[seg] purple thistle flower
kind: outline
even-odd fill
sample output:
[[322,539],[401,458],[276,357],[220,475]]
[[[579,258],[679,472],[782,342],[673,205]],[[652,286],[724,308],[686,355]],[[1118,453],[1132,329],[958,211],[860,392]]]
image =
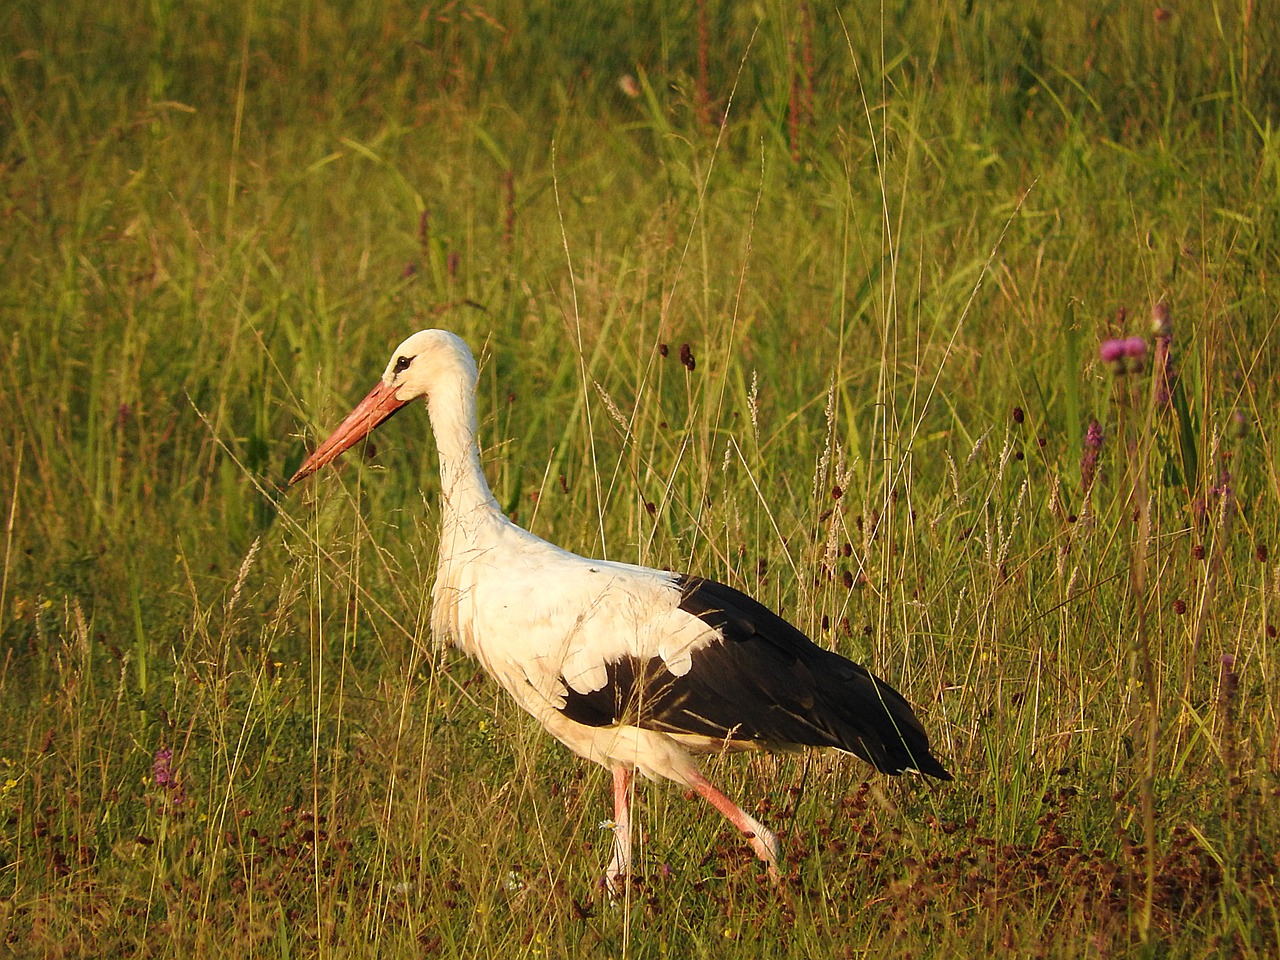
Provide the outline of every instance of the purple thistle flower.
[[1132,337],[1124,341],[1126,356],[1131,359],[1138,360],[1144,359],[1148,348],[1145,339],[1141,337]]
[[167,787],[175,783],[170,763],[172,759],[172,750],[166,747],[161,747],[155,751],[153,760],[152,773],[153,781],[158,786]]
[[1114,364],[1123,359],[1124,355],[1124,341],[1117,339],[1102,341],[1099,350],[1100,359],[1105,363],[1110,364]]
[[1112,339],[1101,342],[1099,349],[1099,357],[1105,363],[1112,366],[1117,375],[1140,371],[1148,349],[1146,341],[1140,336],[1121,339]]

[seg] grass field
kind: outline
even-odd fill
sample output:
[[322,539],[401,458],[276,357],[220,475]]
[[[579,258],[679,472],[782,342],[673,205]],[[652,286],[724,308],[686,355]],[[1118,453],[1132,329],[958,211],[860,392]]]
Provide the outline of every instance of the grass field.
[[[625,3],[244,3],[9,3],[0,12],[0,412],[0,936],[18,956],[839,957],[843,956],[1266,957],[1280,949],[1280,553],[1276,330],[1280,317],[1280,18],[1256,0],[1037,12],[1028,3]],[[640,791],[640,874],[625,900],[611,905],[596,884],[609,855],[607,775],[552,742],[462,655],[434,644],[428,627],[438,482],[425,413],[407,412],[340,467],[286,494],[280,484],[380,374],[394,344],[426,325],[456,330],[481,356],[481,444],[495,494],[521,524],[573,550],[711,575],[756,594],[825,644],[869,666],[916,702],[955,784],[885,779],[851,758],[803,755],[710,761],[712,773],[783,836],[789,874],[781,896],[722,818],[667,784]],[[1139,371],[1102,361],[1100,343],[1144,337]]]

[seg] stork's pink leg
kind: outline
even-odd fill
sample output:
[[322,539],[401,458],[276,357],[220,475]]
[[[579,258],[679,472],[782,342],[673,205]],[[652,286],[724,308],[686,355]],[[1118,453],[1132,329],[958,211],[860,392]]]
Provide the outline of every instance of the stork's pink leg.
[[611,895],[617,895],[621,890],[620,879],[630,874],[631,864],[630,794],[630,788],[633,778],[633,770],[619,765],[612,766],[613,780],[614,812],[613,824],[614,838],[614,853],[606,872],[605,883]]
[[776,835],[757,820],[743,810],[699,773],[695,771],[689,778],[690,785],[740,830],[759,858],[766,864],[770,878],[776,884],[779,880],[779,864],[781,849]]

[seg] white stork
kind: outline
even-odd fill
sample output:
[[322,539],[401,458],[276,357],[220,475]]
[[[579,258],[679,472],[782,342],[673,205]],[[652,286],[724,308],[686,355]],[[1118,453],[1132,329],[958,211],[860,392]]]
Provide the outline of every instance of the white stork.
[[471,653],[515,700],[572,751],[609,769],[613,777],[615,849],[604,880],[612,893],[632,867],[629,795],[634,773],[674,781],[696,790],[740,830],[776,882],[781,851],[775,835],[702,776],[692,755],[756,748],[831,747],[854,754],[884,773],[920,772],[948,781],[952,777],[930,752],[927,734],[902,695],[862,667],[817,645],[789,623],[738,590],[714,581],[624,563],[584,558],[543,540],[512,523],[495,500],[481,467],[476,436],[477,365],[467,345],[451,332],[425,329],[398,346],[379,382],[292,476],[292,485],[327,465],[410,401],[424,396],[438,447],[442,500],[439,563],[433,590],[432,632]]

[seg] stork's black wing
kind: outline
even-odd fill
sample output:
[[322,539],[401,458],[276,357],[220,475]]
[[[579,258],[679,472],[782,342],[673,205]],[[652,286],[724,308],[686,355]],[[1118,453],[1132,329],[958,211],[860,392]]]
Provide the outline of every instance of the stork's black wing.
[[631,725],[671,733],[695,734],[729,742],[751,742],[773,747],[802,746],[835,747],[856,754],[883,772],[897,774],[911,769],[948,781],[952,777],[930,752],[928,737],[907,701],[894,689],[852,661],[818,646],[794,626],[742,592],[715,581],[686,576],[680,580],[682,609],[718,629],[725,638],[693,651],[691,669],[681,677],[673,675],[660,658],[625,657],[607,664],[608,683],[587,695],[569,689],[562,712],[570,719],[591,726]]

